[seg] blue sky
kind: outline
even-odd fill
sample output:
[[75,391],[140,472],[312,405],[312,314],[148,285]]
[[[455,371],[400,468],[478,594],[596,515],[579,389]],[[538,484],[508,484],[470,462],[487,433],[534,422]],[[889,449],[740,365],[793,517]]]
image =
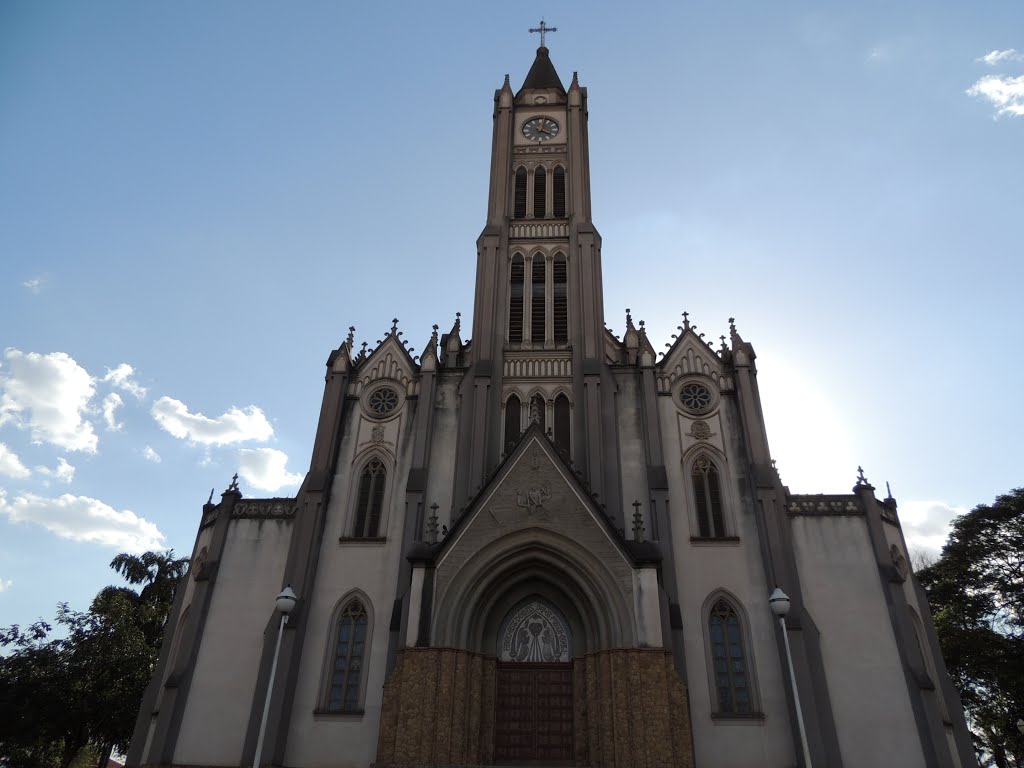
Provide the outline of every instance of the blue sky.
[[1022,483],[1020,382],[1021,182],[1024,166],[1024,9],[1019,2],[736,2],[457,4],[303,2],[47,3],[12,0],[0,11],[0,625],[50,616],[61,599],[81,609],[113,576],[106,566],[117,551],[164,547],[189,554],[203,502],[242,469],[242,492],[254,496],[293,494],[309,460],[328,354],[355,324],[357,342],[379,340],[395,316],[413,347],[423,348],[432,325],[470,319],[476,237],[484,223],[493,92],[508,71],[516,88],[531,64],[537,40],[525,31],[546,15],[552,58],[565,83],[576,69],[589,92],[594,220],[603,235],[607,324],[621,334],[626,306],[643,319],[656,346],[669,342],[684,309],[710,339],[727,332],[730,315],[756,349],[769,438],[783,478],[794,492],[847,492],[859,463],[880,490],[889,479],[913,547],[937,550],[950,516]]

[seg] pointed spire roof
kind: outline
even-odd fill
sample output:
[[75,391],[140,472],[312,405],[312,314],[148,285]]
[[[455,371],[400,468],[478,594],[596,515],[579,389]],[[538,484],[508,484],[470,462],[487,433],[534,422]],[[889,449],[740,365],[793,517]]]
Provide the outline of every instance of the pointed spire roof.
[[564,95],[566,91],[549,57],[549,49],[543,46],[537,49],[536,58],[519,92],[529,89],[545,89],[554,88]]

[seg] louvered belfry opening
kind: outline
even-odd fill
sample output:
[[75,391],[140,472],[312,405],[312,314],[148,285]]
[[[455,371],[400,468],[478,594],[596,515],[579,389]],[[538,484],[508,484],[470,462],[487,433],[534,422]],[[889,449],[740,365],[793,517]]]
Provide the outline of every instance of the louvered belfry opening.
[[516,170],[515,177],[514,202],[514,210],[513,214],[514,218],[525,218],[527,210],[527,172],[524,167],[520,167]]
[[516,441],[521,431],[521,402],[518,396],[512,394],[506,402],[505,411],[505,422],[503,451],[509,451]]
[[564,218],[566,214],[566,201],[565,172],[562,166],[556,166],[553,172],[553,216],[556,218]]
[[553,305],[554,343],[559,344],[566,344],[568,340],[567,276],[567,265],[565,255],[557,254],[553,263]]
[[533,199],[534,203],[533,210],[534,218],[544,218],[546,215],[546,170],[542,167],[537,167],[534,173],[534,195]]
[[538,254],[533,257],[532,270],[532,289],[531,328],[530,339],[532,343],[541,344],[545,341],[545,291],[546,287],[545,260],[543,254]]
[[522,343],[524,327],[524,295],[525,265],[523,255],[515,254],[511,264],[509,318],[509,341],[513,343]]

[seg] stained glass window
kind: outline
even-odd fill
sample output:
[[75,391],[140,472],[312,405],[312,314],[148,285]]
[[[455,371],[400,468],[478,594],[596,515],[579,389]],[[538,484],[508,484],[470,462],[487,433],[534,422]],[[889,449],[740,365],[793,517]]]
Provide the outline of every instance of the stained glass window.
[[717,693],[717,712],[725,714],[748,714],[753,711],[746,657],[740,620],[733,606],[726,600],[720,599],[713,605],[709,617],[709,632],[715,689]]
[[378,458],[373,458],[367,463],[360,476],[357,499],[356,517],[353,536],[357,538],[373,538],[378,537],[386,482],[386,471],[382,462]]
[[722,506],[722,498],[719,475],[717,468],[712,460],[702,453],[694,462],[691,472],[698,522],[699,536],[705,538],[720,538],[726,536]]
[[338,621],[333,667],[327,705],[328,710],[334,712],[358,711],[361,680],[364,662],[368,621],[366,611],[360,600],[353,600],[347,604]]

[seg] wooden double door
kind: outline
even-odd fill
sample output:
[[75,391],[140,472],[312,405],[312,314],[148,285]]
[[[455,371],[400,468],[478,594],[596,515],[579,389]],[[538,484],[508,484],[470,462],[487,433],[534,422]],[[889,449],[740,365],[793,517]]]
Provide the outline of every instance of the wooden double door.
[[574,758],[573,663],[499,663],[497,669],[495,728],[495,763],[520,763],[527,762],[546,763],[569,762]]

